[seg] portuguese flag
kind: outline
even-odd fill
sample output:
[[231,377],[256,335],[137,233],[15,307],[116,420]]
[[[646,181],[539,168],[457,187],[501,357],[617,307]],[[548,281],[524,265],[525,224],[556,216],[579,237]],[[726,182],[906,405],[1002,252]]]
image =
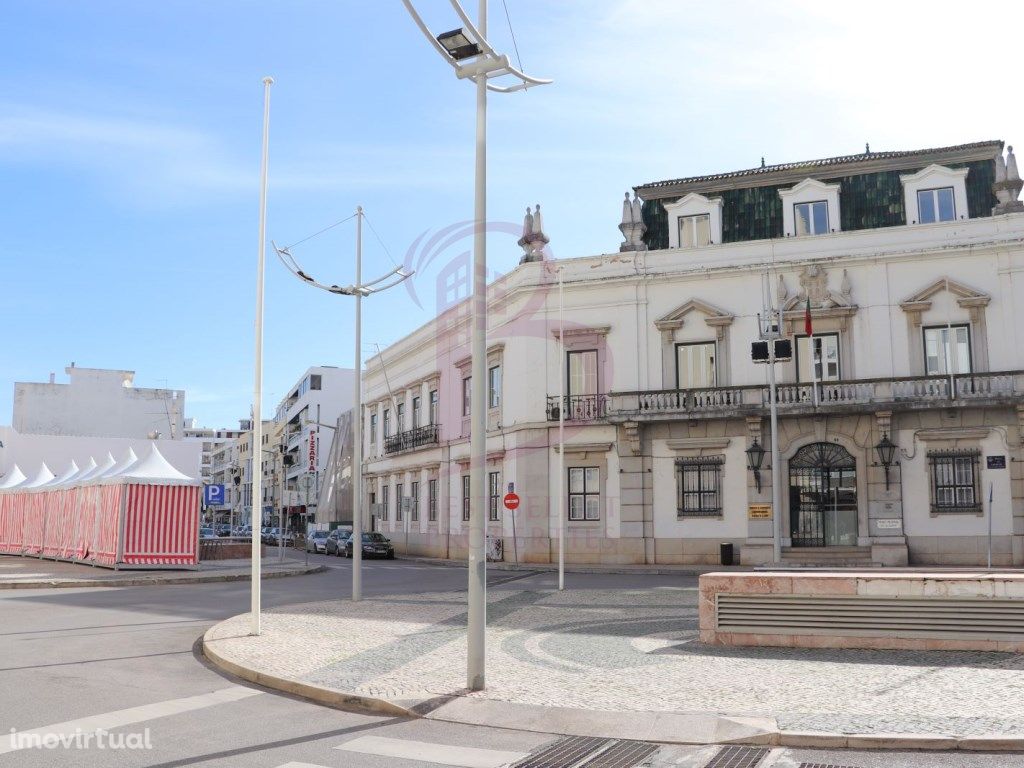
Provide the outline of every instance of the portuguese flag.
[[809,297],[806,299],[804,321],[804,329],[807,336],[813,336],[811,308]]

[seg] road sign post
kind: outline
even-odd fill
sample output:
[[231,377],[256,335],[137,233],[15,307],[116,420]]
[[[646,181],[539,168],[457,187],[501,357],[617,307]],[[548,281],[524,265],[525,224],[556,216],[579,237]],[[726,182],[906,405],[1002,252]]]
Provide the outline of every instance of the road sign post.
[[225,500],[225,486],[222,484],[204,485],[203,504],[208,507],[219,505],[223,505]]
[[511,516],[512,522],[513,542],[514,560],[518,565],[518,556],[516,536],[515,519],[514,511],[520,506],[520,498],[513,490],[515,484],[509,483],[509,492],[503,498],[503,503],[506,509],[513,513]]

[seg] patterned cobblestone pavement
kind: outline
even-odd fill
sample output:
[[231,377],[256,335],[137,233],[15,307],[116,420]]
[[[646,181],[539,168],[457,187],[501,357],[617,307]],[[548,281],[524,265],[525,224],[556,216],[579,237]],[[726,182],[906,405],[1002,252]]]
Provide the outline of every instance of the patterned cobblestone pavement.
[[770,716],[785,730],[849,733],[902,733],[971,736],[1006,733],[1024,737],[1024,655],[986,652],[841,650],[710,647],[697,642],[696,590],[666,587],[656,590],[568,591],[491,590],[488,599],[488,686],[485,692],[467,693],[464,689],[465,657],[465,593],[438,593],[290,606],[264,612],[264,635],[248,637],[246,616],[230,619],[211,631],[216,653],[246,667],[336,689],[397,701],[457,694],[505,702],[624,712],[655,711]]

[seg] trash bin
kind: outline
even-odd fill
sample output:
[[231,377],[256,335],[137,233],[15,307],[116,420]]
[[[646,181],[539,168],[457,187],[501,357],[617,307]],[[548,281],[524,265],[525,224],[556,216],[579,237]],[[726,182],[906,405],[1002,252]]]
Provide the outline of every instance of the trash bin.
[[720,543],[720,563],[724,566],[730,566],[734,564],[734,547],[732,543],[726,542]]

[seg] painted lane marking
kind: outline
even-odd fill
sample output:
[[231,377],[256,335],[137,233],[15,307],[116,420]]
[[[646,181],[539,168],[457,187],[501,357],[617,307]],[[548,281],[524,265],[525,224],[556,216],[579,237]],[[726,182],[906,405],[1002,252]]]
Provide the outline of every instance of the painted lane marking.
[[447,745],[434,743],[374,736],[363,736],[339,745],[336,749],[375,755],[436,763],[464,768],[499,768],[525,758],[528,753]]
[[32,736],[61,735],[72,735],[77,732],[90,733],[99,730],[107,731],[128,725],[241,700],[256,695],[262,695],[261,691],[241,686],[233,686],[206,694],[164,701],[87,717],[9,734],[8,738],[0,738],[0,755],[17,751],[33,744]]

